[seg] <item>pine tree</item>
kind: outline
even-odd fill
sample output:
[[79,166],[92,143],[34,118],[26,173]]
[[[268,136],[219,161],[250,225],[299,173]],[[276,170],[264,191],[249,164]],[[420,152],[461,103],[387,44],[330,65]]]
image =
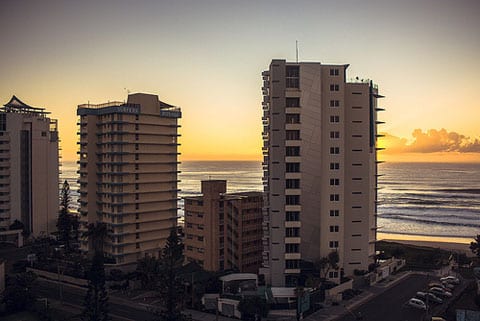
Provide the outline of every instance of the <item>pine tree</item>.
[[82,321],[105,321],[110,320],[108,313],[108,296],[105,287],[105,276],[103,252],[96,251],[93,258],[90,270],[88,273],[88,288],[84,303],[85,308],[82,314]]
[[176,228],[172,228],[162,255],[162,259],[161,272],[159,276],[159,292],[160,300],[164,309],[160,314],[161,321],[177,321],[185,319],[181,313],[184,290],[184,286],[183,281],[180,275],[180,270],[183,263],[183,247],[178,236]]
[[69,212],[68,208],[71,200],[70,193],[70,188],[68,182],[65,180],[63,184],[61,192],[60,209],[58,218],[57,223],[57,228],[59,235],[59,240],[64,243],[67,250],[70,250],[70,241],[72,237],[73,221],[73,215]]

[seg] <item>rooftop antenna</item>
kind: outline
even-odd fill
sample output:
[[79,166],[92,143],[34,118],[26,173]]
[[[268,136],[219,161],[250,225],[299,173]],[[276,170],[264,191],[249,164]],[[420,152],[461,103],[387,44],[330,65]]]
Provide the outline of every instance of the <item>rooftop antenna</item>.
[[298,63],[298,54],[299,56],[298,49],[298,40],[296,40],[296,63]]

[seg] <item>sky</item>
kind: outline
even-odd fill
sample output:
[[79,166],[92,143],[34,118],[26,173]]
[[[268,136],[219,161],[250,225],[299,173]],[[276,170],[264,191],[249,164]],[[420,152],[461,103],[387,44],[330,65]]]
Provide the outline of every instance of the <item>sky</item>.
[[182,160],[217,159],[261,160],[261,121],[261,73],[274,58],[295,61],[295,41],[299,42],[299,61],[350,64],[347,76],[373,79],[384,96],[379,105],[387,109],[378,116],[385,122],[378,130],[386,135],[378,145],[388,148],[379,157],[389,161],[457,161],[480,162],[479,96],[480,90],[480,0],[416,0],[282,1],[176,0],[168,1],[114,0],[108,1],[1,0],[0,5],[0,104],[6,104],[14,94],[27,104],[46,108],[59,123],[63,160],[76,160],[76,108],[78,104],[126,100],[128,92],[144,92],[158,94],[161,100],[182,108],[180,148]]

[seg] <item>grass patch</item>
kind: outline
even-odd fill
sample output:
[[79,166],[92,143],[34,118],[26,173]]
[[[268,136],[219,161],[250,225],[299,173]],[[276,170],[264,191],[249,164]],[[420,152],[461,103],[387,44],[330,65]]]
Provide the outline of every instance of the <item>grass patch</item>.
[[381,252],[384,258],[388,258],[394,256],[397,258],[404,258],[406,261],[406,268],[414,270],[429,270],[436,269],[441,266],[444,266],[448,264],[451,252],[444,249],[405,244],[393,242],[381,241],[376,242],[376,250]]

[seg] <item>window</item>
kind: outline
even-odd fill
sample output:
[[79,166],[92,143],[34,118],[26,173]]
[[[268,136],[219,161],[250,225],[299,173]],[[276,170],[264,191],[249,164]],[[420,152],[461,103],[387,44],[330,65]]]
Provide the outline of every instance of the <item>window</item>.
[[135,134],[135,140],[139,141],[137,140],[139,140],[139,135],[137,134]]
[[136,229],[140,229],[140,223],[136,223],[135,226]]
[[135,164],[135,170],[139,170],[139,164]]
[[286,66],[286,88],[299,88],[299,73],[300,69],[299,66]]
[[135,130],[139,130],[139,124],[135,124]]
[[42,131],[41,134],[42,137],[46,137],[47,135],[46,131]]
[[300,122],[300,114],[286,114],[286,123],[289,124],[299,124]]
[[298,97],[287,97],[286,100],[286,107],[300,107],[300,98]]
[[296,189],[300,188],[300,179],[286,179],[286,188],[289,189]]
[[299,269],[300,264],[299,261],[300,260],[285,260],[285,268],[288,269]]
[[329,278],[338,278],[339,274],[338,275],[338,271],[330,271],[329,274]]
[[135,193],[135,200],[138,200],[139,198],[139,194],[137,193]]
[[136,235],[136,239],[139,239],[140,237],[140,233],[137,232],[135,235]]
[[139,146],[138,143],[135,143],[135,150],[139,150]]
[[300,163],[286,163],[286,172],[289,173],[300,172]]
[[330,163],[330,169],[333,170],[339,170],[340,166],[340,164],[338,163]]
[[286,195],[286,205],[300,205],[300,195]]
[[332,139],[336,139],[340,138],[340,132],[338,131],[330,131],[330,138]]
[[139,160],[139,154],[135,153],[135,160]]
[[300,130],[286,130],[286,140],[300,140]]
[[296,211],[287,211],[286,214],[286,221],[299,221],[300,212]]
[[138,121],[139,120],[139,116],[137,113],[135,116],[135,120]]
[[330,194],[330,201],[339,201],[340,197],[339,198],[339,194]]
[[135,185],[135,190],[138,190],[139,189],[139,185],[137,182]]
[[286,243],[285,246],[285,252],[288,253],[299,253],[299,244]]
[[339,100],[330,100],[330,107],[339,107],[340,105],[340,104]]
[[199,230],[203,230],[204,229],[204,225],[202,224],[198,224],[198,228]]
[[139,249],[140,248],[140,244],[138,243],[136,243],[136,249]]
[[330,228],[330,232],[339,232],[339,226],[337,225],[330,225],[329,230]]
[[339,179],[337,178],[331,178],[330,181],[330,185],[332,186],[336,186],[340,185],[339,183]]
[[340,152],[340,148],[338,147],[330,147],[330,154],[339,154]]
[[330,87],[330,91],[339,91],[339,85],[337,84],[331,84]]
[[339,242],[337,241],[329,241],[329,247],[332,248],[338,248],[339,246]]
[[330,123],[339,123],[340,121],[340,117],[337,115],[331,115],[330,118]]
[[287,146],[286,149],[286,156],[300,156],[300,147],[296,146]]
[[330,69],[330,76],[338,76],[339,74],[339,69]]
[[331,217],[338,217],[339,215],[339,210],[330,210],[329,213]]
[[135,213],[135,219],[139,219],[139,213]]
[[300,229],[298,228],[287,228],[285,229],[286,235],[286,237],[299,237],[300,235]]

